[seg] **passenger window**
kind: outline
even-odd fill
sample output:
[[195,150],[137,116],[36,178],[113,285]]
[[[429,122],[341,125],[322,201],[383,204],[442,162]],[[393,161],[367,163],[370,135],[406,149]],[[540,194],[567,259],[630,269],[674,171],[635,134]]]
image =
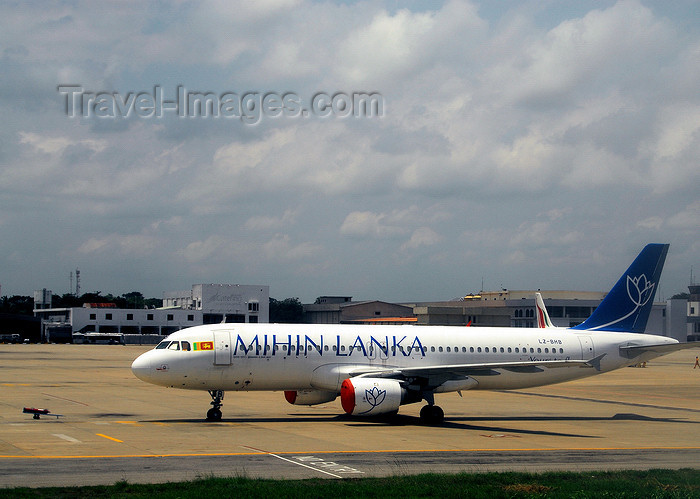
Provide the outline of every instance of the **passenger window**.
[[500,349],[501,354],[502,353],[504,353],[504,349],[502,346]]
[[489,347],[485,347],[485,352],[488,353],[489,353],[490,349],[489,351]]
[[431,352],[435,352],[435,348],[433,345],[431,348]]
[[162,341],[161,343],[157,345],[156,349],[166,349],[170,343],[169,341]]
[[483,348],[479,347],[477,349],[479,354],[480,352],[481,354],[482,349]]
[[180,346],[179,342],[175,341],[174,341],[169,345],[168,349],[175,350],[180,350]]
[[537,351],[537,353],[541,353],[541,348],[538,348]]
[[440,351],[438,352],[443,352],[443,348],[441,345],[438,350]]
[[449,352],[451,352],[451,347],[447,346],[449,347],[446,347],[446,351]]
[[190,343],[186,341],[182,341],[181,343],[183,352],[184,351],[189,351],[191,350]]
[[474,347],[470,347],[470,353],[473,353],[474,351]]

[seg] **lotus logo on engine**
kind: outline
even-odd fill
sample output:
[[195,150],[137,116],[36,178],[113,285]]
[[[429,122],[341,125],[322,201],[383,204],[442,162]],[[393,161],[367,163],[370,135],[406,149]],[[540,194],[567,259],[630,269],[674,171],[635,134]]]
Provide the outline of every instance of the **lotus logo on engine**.
[[386,390],[379,390],[376,386],[369,390],[365,390],[365,396],[367,401],[372,407],[370,411],[380,405],[384,400],[386,396]]

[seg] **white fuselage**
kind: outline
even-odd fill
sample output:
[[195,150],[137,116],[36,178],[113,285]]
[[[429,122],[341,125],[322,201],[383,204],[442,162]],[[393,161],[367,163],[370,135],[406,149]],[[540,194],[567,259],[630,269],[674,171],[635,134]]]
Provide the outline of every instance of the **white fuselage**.
[[598,360],[595,366],[576,364],[534,370],[514,369],[469,374],[470,383],[446,384],[435,392],[465,389],[511,389],[552,384],[607,372],[658,356],[650,352],[632,359],[621,354],[620,346],[631,345],[678,343],[669,338],[644,334],[578,331],[564,328],[529,329],[438,326],[398,326],[275,324],[217,324],[193,327],[172,334],[156,348],[143,354],[134,361],[131,369],[138,378],[153,384],[177,388],[200,390],[319,390],[339,392],[342,381],[358,372],[368,373],[375,370],[494,364],[513,362],[576,361]]

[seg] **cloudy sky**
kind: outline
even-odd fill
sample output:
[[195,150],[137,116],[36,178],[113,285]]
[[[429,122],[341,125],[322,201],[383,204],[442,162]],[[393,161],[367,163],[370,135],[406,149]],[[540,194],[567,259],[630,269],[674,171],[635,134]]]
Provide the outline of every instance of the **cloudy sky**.
[[[687,288],[691,266],[700,275],[700,12],[696,1],[655,2],[629,1],[370,2],[279,0],[235,3],[224,1],[3,3],[0,31],[0,278],[3,295],[26,294],[44,286],[60,294],[69,292],[69,272],[80,267],[83,291],[121,293],[138,290],[151,297],[202,282],[268,284],[273,298],[296,296],[306,302],[326,293],[395,301],[451,299],[484,288],[608,290],[646,242],[672,243],[660,289],[662,299]],[[168,110],[156,114],[148,100],[173,102],[182,91],[214,95],[219,116]],[[381,97],[381,116],[342,112],[342,96],[369,92]],[[310,104],[318,94],[341,95],[337,106],[315,114]],[[274,101],[255,123],[236,117],[262,108],[259,98],[271,94]],[[273,96],[291,96],[298,104],[281,108]],[[222,108],[238,97],[249,108]]]

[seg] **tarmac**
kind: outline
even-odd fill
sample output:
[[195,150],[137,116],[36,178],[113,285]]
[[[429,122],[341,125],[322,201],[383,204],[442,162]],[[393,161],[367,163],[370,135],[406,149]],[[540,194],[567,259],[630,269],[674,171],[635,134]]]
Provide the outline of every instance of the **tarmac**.
[[[360,477],[414,474],[425,472],[462,472],[700,468],[700,369],[692,369],[700,348],[681,351],[648,363],[646,368],[628,368],[577,381],[531,389],[493,392],[469,391],[436,395],[436,402],[447,416],[442,426],[422,426],[417,416],[422,404],[402,405],[398,417],[366,420],[345,416],[338,400],[318,406],[291,406],[280,392],[225,393],[222,422],[204,421],[211,399],[206,392],[161,388],[139,381],[129,371],[132,360],[151,347],[111,345],[0,345],[0,487],[29,487],[110,484],[123,480],[135,483],[154,483],[214,476],[240,476],[283,479]],[[37,420],[22,412],[24,407],[46,408],[52,412]]]

